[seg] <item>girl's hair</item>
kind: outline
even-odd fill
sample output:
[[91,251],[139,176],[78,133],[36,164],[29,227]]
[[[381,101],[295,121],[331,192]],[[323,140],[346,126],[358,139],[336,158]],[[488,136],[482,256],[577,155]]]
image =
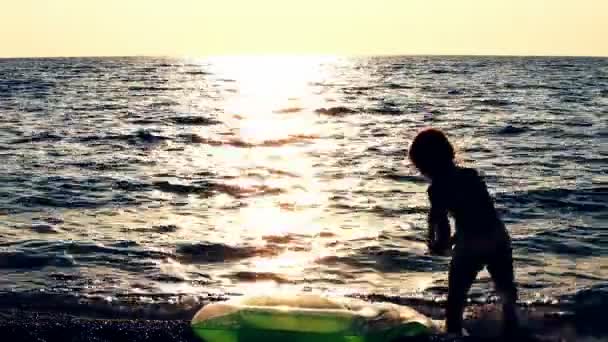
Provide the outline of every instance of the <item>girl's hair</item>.
[[440,173],[454,164],[455,153],[453,147],[443,132],[437,129],[431,128],[427,128],[418,133],[411,144],[409,151],[409,159],[420,172],[426,175],[431,176]]

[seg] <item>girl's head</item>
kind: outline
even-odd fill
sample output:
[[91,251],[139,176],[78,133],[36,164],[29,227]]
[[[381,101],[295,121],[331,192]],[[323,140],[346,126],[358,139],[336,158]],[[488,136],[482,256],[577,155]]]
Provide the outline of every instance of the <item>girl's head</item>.
[[418,133],[411,144],[409,151],[409,159],[421,173],[428,177],[433,178],[452,169],[454,165],[455,152],[453,147],[443,132],[437,129],[429,128]]

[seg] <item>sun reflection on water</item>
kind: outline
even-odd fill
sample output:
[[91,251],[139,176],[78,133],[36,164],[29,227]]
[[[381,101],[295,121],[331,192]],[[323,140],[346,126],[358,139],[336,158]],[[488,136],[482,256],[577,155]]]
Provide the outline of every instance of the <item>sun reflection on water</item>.
[[[316,237],[326,228],[318,220],[329,200],[323,191],[314,165],[318,162],[309,153],[308,145],[317,143],[323,134],[321,126],[317,124],[318,118],[312,109],[320,107],[319,100],[311,95],[310,85],[325,79],[323,64],[333,60],[328,57],[261,57],[229,57],[217,58],[210,61],[211,72],[219,79],[232,84],[233,90],[225,98],[221,118],[231,129],[235,138],[252,145],[236,158],[222,159],[226,167],[239,170],[239,176],[229,182],[241,187],[264,186],[281,190],[274,194],[244,199],[246,205],[238,209],[231,217],[215,217],[216,224],[230,227],[230,238],[233,242],[247,240],[266,246],[268,239],[286,237],[285,243],[274,248],[284,248],[278,255],[261,257],[248,261],[243,267],[254,271],[280,275],[287,278],[302,278],[302,272],[313,265],[318,258],[325,255],[325,245],[316,242]],[[259,292],[275,291],[278,285],[275,281],[257,281],[254,287],[246,286],[249,293],[255,289]],[[307,246],[294,247],[287,238],[295,233]],[[255,146],[268,142],[275,142],[264,146]]]

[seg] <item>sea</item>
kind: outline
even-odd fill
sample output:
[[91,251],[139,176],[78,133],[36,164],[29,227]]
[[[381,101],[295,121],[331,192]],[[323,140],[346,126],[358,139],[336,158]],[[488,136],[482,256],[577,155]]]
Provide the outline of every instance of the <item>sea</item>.
[[[311,56],[225,56],[202,58],[135,57],[94,58],[0,59],[0,306],[94,310],[172,315],[191,311],[207,301],[243,295],[291,292],[376,298],[440,306],[446,300],[449,257],[428,255],[425,243],[428,181],[411,166],[406,156],[411,139],[425,126],[442,129],[457,148],[457,163],[480,170],[511,235],[521,305],[546,305],[562,310],[608,304],[608,58],[419,56],[353,57]],[[489,276],[484,270],[470,292],[471,303],[490,303],[497,300]]]

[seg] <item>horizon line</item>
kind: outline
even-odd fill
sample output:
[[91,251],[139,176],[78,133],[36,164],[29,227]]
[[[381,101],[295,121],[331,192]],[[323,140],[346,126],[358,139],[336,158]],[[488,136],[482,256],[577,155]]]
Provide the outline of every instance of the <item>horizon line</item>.
[[389,53],[385,54],[333,54],[311,53],[272,53],[262,54],[258,53],[254,54],[242,53],[244,54],[221,54],[195,55],[156,55],[152,54],[130,55],[68,55],[46,56],[0,56],[0,60],[13,59],[49,59],[94,58],[162,58],[185,59],[197,59],[227,57],[339,57],[353,58],[376,57],[504,57],[527,58],[608,58],[608,55],[587,55],[565,54],[532,54],[528,55],[524,54],[433,54],[417,53],[403,54],[397,53],[393,54]]

